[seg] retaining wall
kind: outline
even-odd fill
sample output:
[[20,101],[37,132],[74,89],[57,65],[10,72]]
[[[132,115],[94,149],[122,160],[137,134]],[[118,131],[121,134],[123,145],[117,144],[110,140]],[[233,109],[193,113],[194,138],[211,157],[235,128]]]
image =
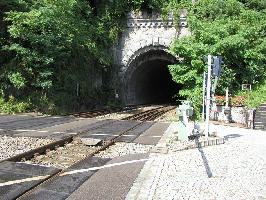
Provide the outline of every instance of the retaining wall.
[[[245,125],[248,127],[253,128],[254,110],[248,108],[243,106],[238,106],[240,107],[229,107],[231,113],[229,117],[229,121],[235,123],[237,123]],[[216,121],[220,121],[224,122],[226,121],[226,117],[224,113],[225,109],[225,106],[217,106],[211,109],[210,119]]]

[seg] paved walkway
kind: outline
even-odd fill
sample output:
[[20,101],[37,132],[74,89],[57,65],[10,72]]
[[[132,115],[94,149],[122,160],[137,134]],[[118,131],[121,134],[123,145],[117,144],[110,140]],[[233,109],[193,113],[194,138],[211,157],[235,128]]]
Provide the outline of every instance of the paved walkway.
[[[143,200],[155,200],[160,199],[164,200],[196,199],[200,199],[204,200],[211,199],[233,199],[237,200],[246,199],[255,199],[259,200],[266,199],[266,132],[218,125],[214,125],[211,129],[217,131],[218,135],[225,137],[226,143],[222,145],[213,146],[196,149],[186,150],[179,152],[174,152],[166,154],[160,153],[152,153],[147,161],[138,177],[135,181],[133,186],[127,195],[126,199]],[[169,140],[172,131],[175,125],[173,123],[157,146],[165,146]]]

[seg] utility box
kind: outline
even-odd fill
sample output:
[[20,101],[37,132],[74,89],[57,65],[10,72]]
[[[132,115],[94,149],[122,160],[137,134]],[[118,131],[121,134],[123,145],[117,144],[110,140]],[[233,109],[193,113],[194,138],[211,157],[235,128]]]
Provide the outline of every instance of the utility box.
[[193,106],[192,108],[192,103],[190,101],[185,100],[181,102],[183,103],[177,108],[177,115],[180,117],[178,118],[183,117],[183,116],[184,111],[187,117],[191,117],[193,115],[194,111]]
[[183,141],[188,141],[189,132],[188,125],[188,118],[192,116],[194,112],[194,110],[191,102],[186,100],[187,101],[182,101],[182,103],[177,109],[177,114],[179,118],[178,127],[178,140]]

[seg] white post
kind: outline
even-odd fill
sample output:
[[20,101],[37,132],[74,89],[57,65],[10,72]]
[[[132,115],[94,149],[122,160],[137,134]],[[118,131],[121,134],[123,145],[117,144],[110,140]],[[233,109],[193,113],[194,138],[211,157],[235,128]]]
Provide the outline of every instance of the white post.
[[206,74],[204,71],[203,78],[203,95],[202,110],[202,121],[206,120],[205,119],[205,92],[206,78],[205,80],[206,76]]
[[226,108],[228,108],[229,104],[229,90],[227,86],[226,91]]
[[230,123],[230,116],[229,101],[229,90],[230,89],[226,88],[226,105],[224,109],[225,117],[225,123]]
[[206,105],[206,113],[205,130],[205,137],[208,138],[209,132],[209,123],[210,111],[211,89],[211,72],[212,56],[210,55],[208,55],[208,72],[207,76],[208,74],[207,83],[207,88]]

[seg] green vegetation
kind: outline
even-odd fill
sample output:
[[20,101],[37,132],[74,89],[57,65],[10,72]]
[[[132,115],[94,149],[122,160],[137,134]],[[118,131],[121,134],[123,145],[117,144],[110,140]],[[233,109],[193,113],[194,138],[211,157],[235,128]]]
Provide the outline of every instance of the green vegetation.
[[[1,83],[0,88],[2,102],[9,102],[13,98],[21,102],[28,102],[32,109],[52,113],[65,112],[93,107],[106,104],[111,99],[111,104],[113,104],[110,96],[112,87],[108,77],[112,76],[112,62],[111,47],[117,40],[119,33],[123,30],[127,12],[131,10],[154,9],[159,7],[166,1],[160,0],[138,0],[132,1],[116,0],[112,1],[102,0],[10,0],[6,1],[0,1],[0,42],[1,46],[0,51],[0,79]],[[104,76],[103,83],[99,83],[98,77]]]
[[261,105],[261,104],[266,102],[266,80],[263,84],[259,85],[251,91],[243,92],[239,93],[241,94],[238,94],[244,96],[246,100],[245,99],[245,104],[250,108],[256,108]]
[[[266,72],[266,32],[266,4],[264,0],[201,0],[194,4],[189,0],[87,0],[0,0],[0,110],[6,112],[18,112],[32,110],[53,113],[59,113],[95,107],[99,105],[114,105],[112,78],[114,72],[112,60],[111,48],[117,41],[120,32],[124,29],[126,14],[131,10],[161,10],[164,14],[173,10],[178,21],[180,8],[187,8],[189,12],[188,20],[192,35],[176,40],[171,47],[172,53],[184,59],[177,64],[169,67],[174,80],[184,86],[179,95],[192,100],[197,111],[199,111],[201,100],[202,73],[206,69],[206,65],[203,61],[203,56],[208,54],[224,56],[224,72],[219,83],[218,93],[223,94],[225,87],[229,87],[231,92],[237,94],[242,83],[248,83],[259,86],[265,80]],[[264,87],[258,87],[256,95],[265,95],[260,92]],[[250,101],[259,101],[249,97]]]
[[219,81],[218,94],[224,94],[224,88],[229,87],[231,93],[236,94],[241,88],[241,83],[249,83],[253,85],[258,85],[265,80],[266,74],[266,5],[265,1],[257,0],[250,1],[238,0],[201,0],[196,3],[192,3],[188,0],[176,4],[176,15],[179,16],[178,8],[188,8],[189,13],[188,20],[192,35],[176,40],[172,46],[171,51],[183,59],[180,63],[169,67],[174,80],[179,83],[183,84],[184,88],[180,91],[180,95],[192,100],[197,111],[199,111],[201,102],[202,82],[202,76],[204,69],[206,72],[206,63],[203,61],[204,55],[222,55],[225,63],[223,67],[224,71],[222,76]]
[[29,103],[23,102],[18,102],[18,101],[13,98],[15,97],[10,97],[8,101],[4,101],[4,99],[2,98],[0,98],[0,108],[1,112],[12,114],[13,113],[19,113],[29,111],[31,105]]

